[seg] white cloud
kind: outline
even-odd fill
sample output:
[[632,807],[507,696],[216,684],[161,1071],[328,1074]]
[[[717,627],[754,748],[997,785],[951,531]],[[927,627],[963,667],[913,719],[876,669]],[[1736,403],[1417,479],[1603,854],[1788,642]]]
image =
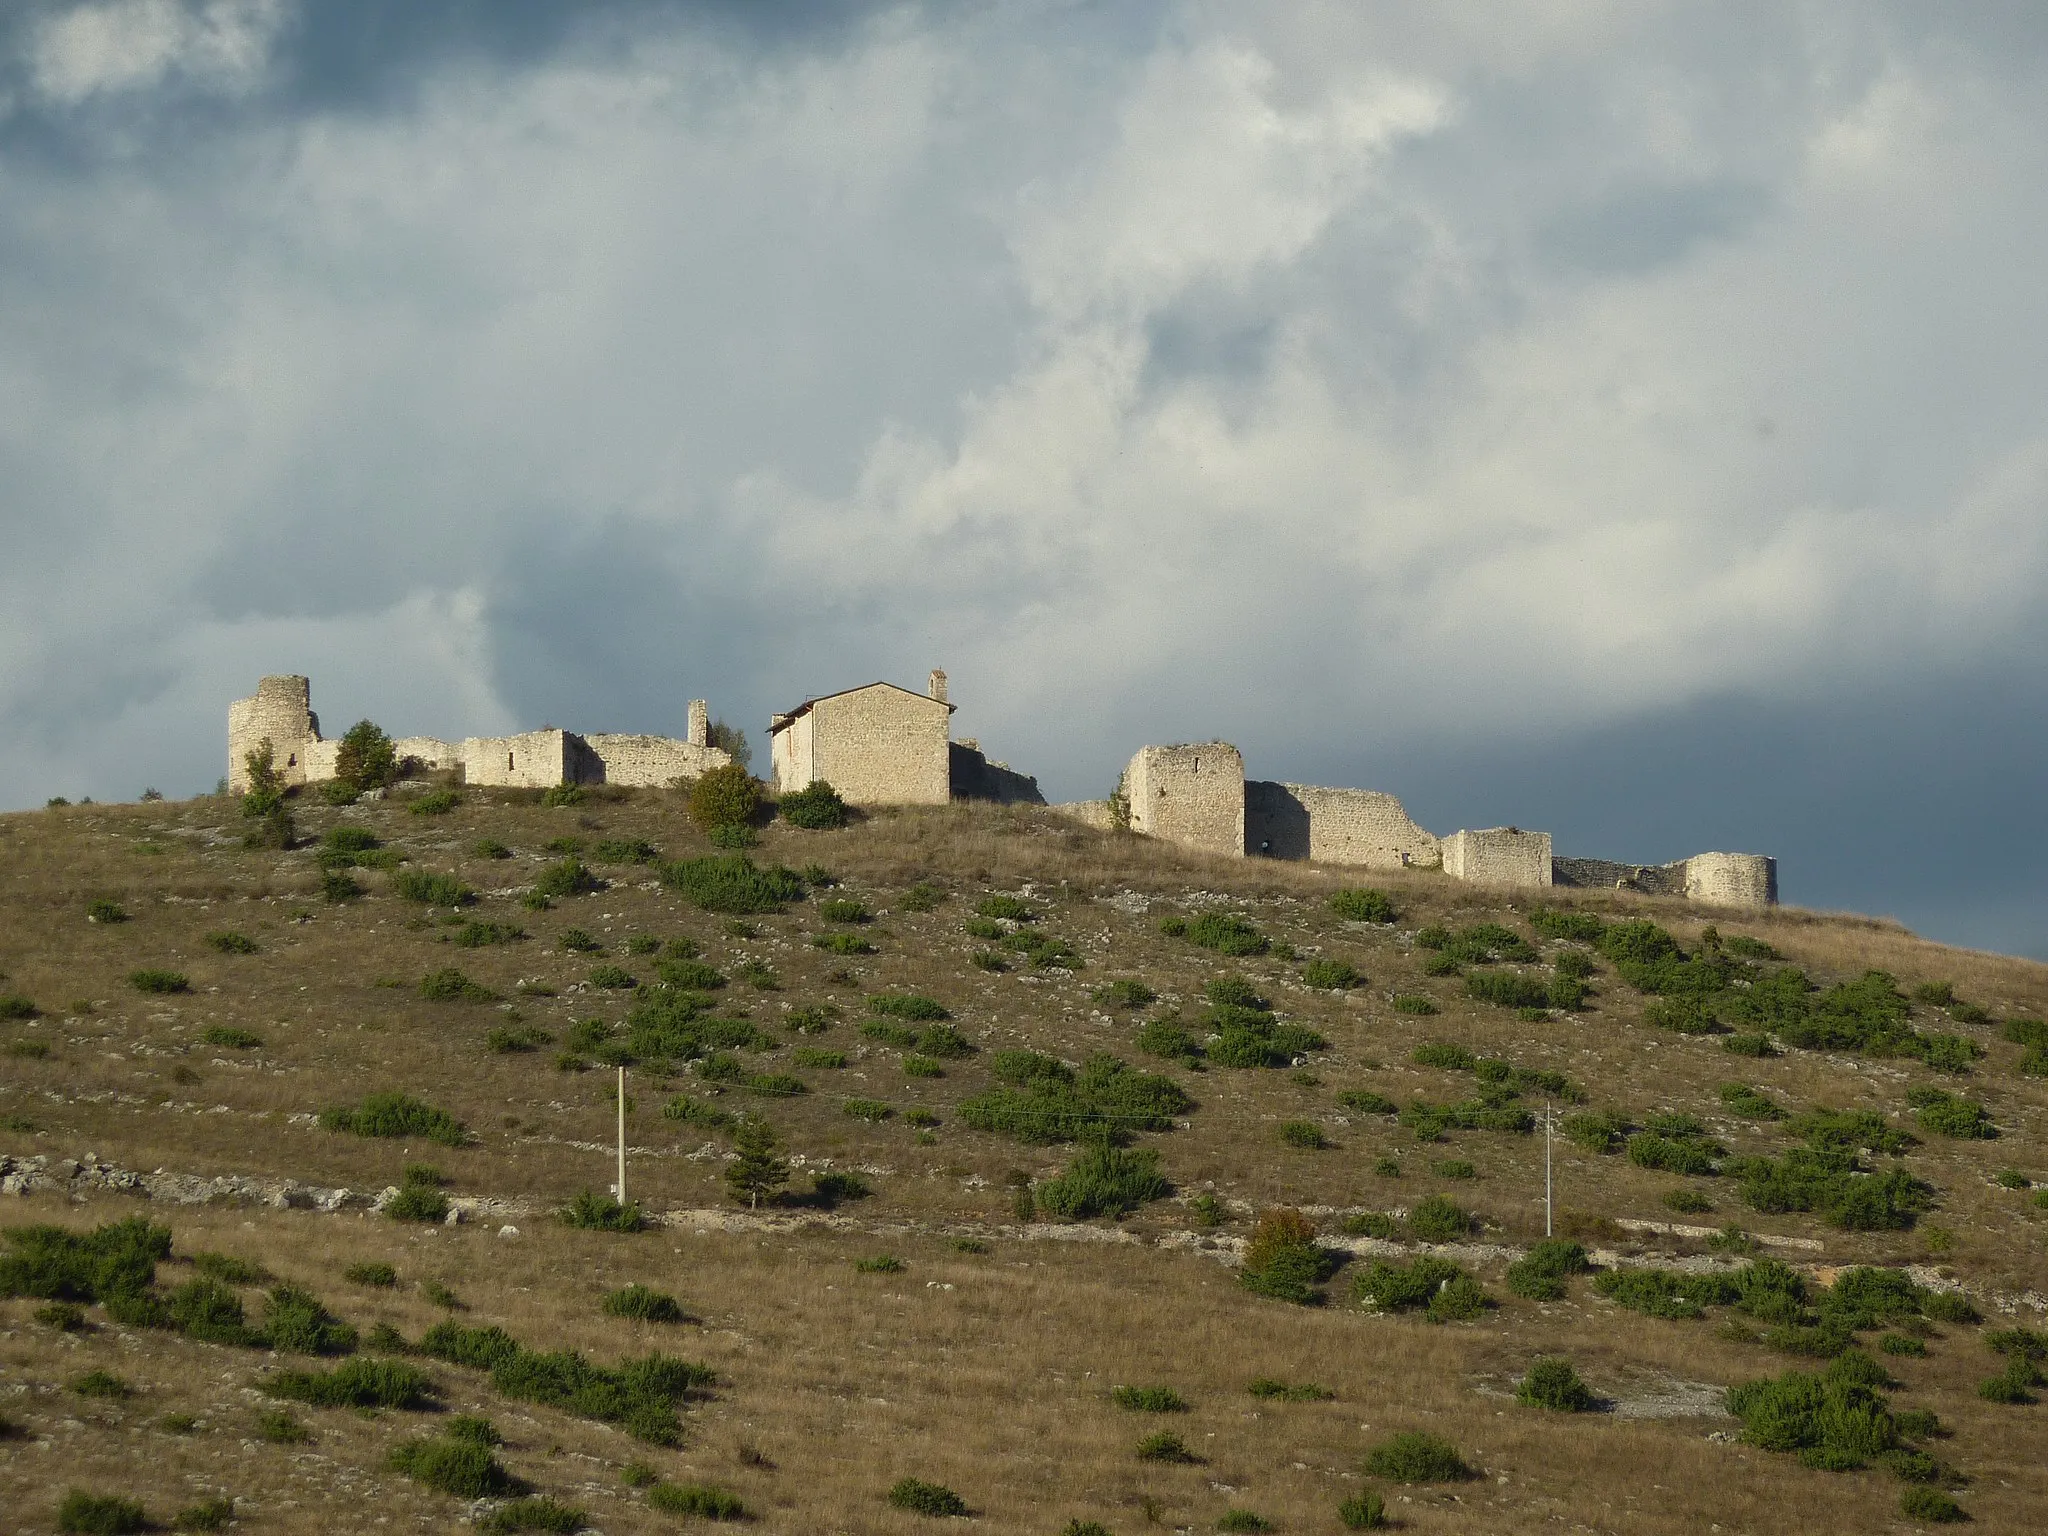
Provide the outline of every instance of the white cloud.
[[31,64],[35,86],[48,101],[73,106],[95,95],[143,90],[177,76],[212,91],[232,94],[247,90],[260,78],[268,62],[270,47],[286,18],[284,0],[109,0],[76,6],[39,24],[32,41]]

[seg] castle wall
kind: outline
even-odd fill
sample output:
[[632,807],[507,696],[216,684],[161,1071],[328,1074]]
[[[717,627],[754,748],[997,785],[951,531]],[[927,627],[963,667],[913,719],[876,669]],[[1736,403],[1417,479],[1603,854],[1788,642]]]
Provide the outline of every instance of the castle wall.
[[1684,896],[1686,892],[1685,861],[1656,866],[1639,866],[1616,861],[1557,856],[1552,860],[1554,885],[1579,888],[1634,890],[1656,895]]
[[1443,856],[1438,839],[1414,823],[1397,797],[1378,791],[1319,787],[1267,781],[1246,781],[1244,846],[1249,854],[1380,869],[1439,867]]
[[721,749],[655,736],[597,732],[580,738],[596,757],[601,782],[632,787],[664,787],[678,780],[694,780],[710,769],[731,762],[730,755]]
[[247,793],[249,786],[245,757],[266,739],[272,743],[274,764],[288,786],[306,783],[306,747],[319,741],[318,719],[310,710],[310,681],[302,675],[280,675],[261,678],[256,695],[230,704],[228,724],[228,776],[231,793]]
[[1684,861],[1685,883],[1684,894],[1690,899],[1704,903],[1755,910],[1775,906],[1778,902],[1776,860],[1767,856],[1750,854],[1704,853]]
[[1459,831],[1442,840],[1443,868],[1446,874],[1472,883],[1516,888],[1547,887],[1553,883],[1551,835],[1509,827]]
[[990,801],[1000,804],[1046,804],[1035,778],[1015,772],[1004,763],[990,761],[972,741],[955,741],[949,745],[949,792],[952,799]]
[[820,780],[830,783],[850,805],[947,804],[951,797],[950,711],[945,701],[880,683],[815,700],[771,726],[771,760],[779,793],[792,793]]
[[1246,791],[1241,753],[1227,742],[1144,747],[1129,762],[1122,787],[1129,801],[1131,830],[1185,847],[1238,857],[1245,853]]
[[1109,800],[1090,800],[1079,802],[1062,803],[1051,808],[1057,812],[1081,824],[1098,831],[1109,832],[1119,830],[1115,809]]
[[578,765],[570,747],[570,734],[554,727],[514,736],[466,739],[461,745],[464,780],[467,784],[488,787],[549,788],[568,782],[578,782],[575,772]]
[[434,738],[417,736],[397,739],[393,743],[395,754],[402,767],[409,760],[416,760],[421,769],[429,771],[449,770],[458,766],[462,763],[462,752],[459,746]]

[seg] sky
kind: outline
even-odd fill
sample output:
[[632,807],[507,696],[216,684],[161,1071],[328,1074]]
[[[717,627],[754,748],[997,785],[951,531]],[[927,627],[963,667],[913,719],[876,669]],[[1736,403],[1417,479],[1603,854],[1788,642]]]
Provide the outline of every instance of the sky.
[[948,670],[960,733],[1069,800],[1103,795],[1140,744],[1231,739],[1256,777],[1391,790],[1432,831],[1510,823],[1551,830],[1560,852],[1654,863],[1712,849],[1774,853],[1787,902],[1892,916],[1938,939],[2048,958],[2048,11],[2035,4],[1278,3],[440,0],[14,0],[0,32],[0,807],[205,791],[225,769],[225,707],[267,673],[305,672],[330,735],[357,719],[446,738],[539,726],[680,733],[693,696],[761,743],[768,715],[821,691]]

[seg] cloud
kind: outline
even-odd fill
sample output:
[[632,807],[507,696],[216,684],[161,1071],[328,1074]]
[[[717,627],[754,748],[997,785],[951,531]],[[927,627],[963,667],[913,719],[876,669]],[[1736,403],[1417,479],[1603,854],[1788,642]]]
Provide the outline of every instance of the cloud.
[[386,7],[352,30],[344,6],[128,1],[42,11],[16,38],[26,90],[0,137],[0,521],[0,773],[12,798],[128,790],[138,718],[169,760],[211,764],[226,701],[305,654],[326,710],[444,733],[519,722],[665,728],[694,694],[744,723],[822,689],[945,665],[968,733],[1068,795],[1098,792],[1141,741],[1229,734],[1264,772],[1311,761],[1363,783],[1454,751],[1481,763],[1748,700],[1781,722],[1851,697],[1921,696],[1950,677],[2012,676],[2048,645],[2048,378],[2037,254],[2048,234],[2048,121],[2038,29],[1827,3],[1744,21],[1653,7],[1491,6],[1483,24],[1435,6],[838,7],[770,28],[729,7],[480,8],[461,26]]
[[262,77],[273,41],[286,20],[285,0],[109,0],[105,3],[78,5],[42,21],[32,38],[31,61],[34,84],[44,99],[70,107],[97,95],[145,90],[176,78],[208,91],[233,94],[250,89]]

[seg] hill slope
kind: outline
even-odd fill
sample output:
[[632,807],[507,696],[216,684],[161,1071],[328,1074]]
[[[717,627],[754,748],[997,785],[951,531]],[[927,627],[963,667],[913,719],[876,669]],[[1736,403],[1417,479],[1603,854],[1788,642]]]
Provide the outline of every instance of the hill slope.
[[[494,1421],[500,1466],[610,1532],[673,1529],[688,1484],[729,1491],[769,1530],[903,1531],[928,1523],[887,1498],[906,1476],[955,1489],[987,1531],[1213,1529],[1240,1510],[1287,1531],[1339,1530],[1341,1502],[1376,1495],[1413,1530],[1522,1530],[1539,1521],[1634,1531],[1905,1529],[1901,1492],[1944,1478],[1991,1529],[2044,1522],[2039,1407],[1986,1400],[1978,1386],[2027,1351],[2048,1215],[2035,1200],[2043,1121],[2048,967],[1927,945],[1889,924],[1792,912],[1732,917],[1642,897],[1558,893],[1555,911],[1423,874],[1373,880],[1392,907],[1330,905],[1355,873],[1201,858],[1020,809],[886,813],[840,833],[765,832],[749,875],[717,857],[666,793],[610,794],[551,808],[529,793],[471,791],[432,815],[413,800],[295,806],[301,847],[250,850],[235,802],[80,807],[0,820],[0,1132],[10,1220],[82,1233],[136,1215],[170,1229],[170,1253],[140,1278],[69,1282],[81,1327],[34,1294],[3,1302],[9,1448],[0,1477],[28,1529],[52,1529],[66,1488],[127,1495],[162,1520],[211,1498],[237,1498],[241,1530],[343,1530],[456,1521],[470,1505],[392,1467],[393,1450],[470,1413]],[[361,1337],[354,1356],[424,1370],[442,1413],[290,1406],[311,1444],[264,1440],[279,1372],[323,1369],[278,1282],[310,1292]],[[1838,1359],[1835,1400],[1864,1406],[1863,1470],[1803,1466],[1720,1410],[1720,1388]],[[555,1212],[612,1180],[615,1064],[628,1065],[628,1193],[651,1220],[637,1233],[572,1229]],[[1543,1236],[1544,1107],[1554,1105],[1557,1232],[1589,1248],[1601,1274],[1511,1285],[1507,1266]],[[1371,1447],[1407,1429],[1450,1439],[1479,1477],[1415,1486],[1366,1474]],[[1571,1414],[1516,1404],[1514,1384],[1540,1356],[1569,1357],[1608,1411]],[[1262,1296],[1238,1278],[1260,1213],[1305,1211],[1318,1248],[1280,1248]],[[727,1177],[751,1122],[770,1127],[790,1180],[744,1206]],[[14,1241],[0,1290],[62,1292],[63,1246]],[[567,1349],[601,1368],[657,1350],[715,1373],[600,1376],[536,1357]],[[684,1322],[608,1315],[604,1297],[632,1283],[676,1296]],[[1158,1414],[1117,1406],[1115,1385],[1169,1387],[1187,1406]],[[1916,1266],[1904,1285],[1829,1281],[1859,1265]],[[134,1395],[82,1397],[66,1384],[99,1369]],[[1139,1442],[1164,1432],[1193,1459],[1140,1459]],[[1849,1381],[1867,1353],[1897,1385]],[[387,1263],[395,1285],[344,1278]],[[1897,1415],[1935,1411],[1943,1438]],[[1123,1218],[1058,1219],[1127,1202]]]

